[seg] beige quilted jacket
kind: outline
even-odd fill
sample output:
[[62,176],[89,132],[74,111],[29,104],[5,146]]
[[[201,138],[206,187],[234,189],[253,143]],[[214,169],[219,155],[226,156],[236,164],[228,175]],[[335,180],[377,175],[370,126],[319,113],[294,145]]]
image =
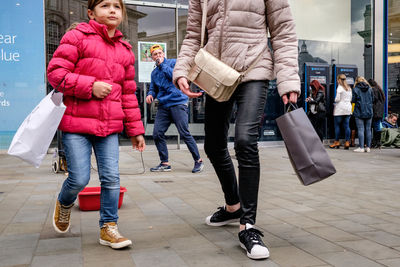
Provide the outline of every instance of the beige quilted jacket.
[[[208,5],[206,29],[206,50],[240,72],[244,71],[255,61],[259,54],[263,53],[262,59],[257,63],[255,67],[246,74],[243,81],[272,79],[277,78],[278,89],[281,96],[292,91],[300,92],[300,81],[298,73],[298,45],[293,18],[287,0],[209,0]],[[201,20],[203,0],[189,0],[189,8],[187,24],[187,34],[183,42],[173,74],[173,78],[175,85],[177,79],[181,77],[187,77],[188,72],[193,64],[195,56],[200,47],[201,31]],[[273,54],[267,45],[267,30],[270,34]]]

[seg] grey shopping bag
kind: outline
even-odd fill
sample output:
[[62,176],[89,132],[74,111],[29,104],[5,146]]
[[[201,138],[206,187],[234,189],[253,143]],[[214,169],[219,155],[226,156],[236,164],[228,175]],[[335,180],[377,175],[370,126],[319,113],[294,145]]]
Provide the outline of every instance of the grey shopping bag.
[[289,157],[293,167],[298,177],[303,184],[304,185],[309,185],[324,179],[336,173],[336,169],[332,163],[330,158],[308,118],[302,108],[298,108],[288,112],[276,119],[277,124],[284,140]]

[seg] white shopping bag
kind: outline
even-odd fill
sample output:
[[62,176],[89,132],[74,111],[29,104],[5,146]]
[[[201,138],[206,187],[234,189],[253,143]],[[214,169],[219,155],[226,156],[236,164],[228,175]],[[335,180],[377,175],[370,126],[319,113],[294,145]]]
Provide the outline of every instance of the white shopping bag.
[[14,137],[8,150],[8,154],[15,156],[29,163],[38,168],[46,154],[65,111],[66,107],[62,101],[63,96],[61,92],[56,92],[53,90],[43,99],[41,101],[26,118],[18,129]]

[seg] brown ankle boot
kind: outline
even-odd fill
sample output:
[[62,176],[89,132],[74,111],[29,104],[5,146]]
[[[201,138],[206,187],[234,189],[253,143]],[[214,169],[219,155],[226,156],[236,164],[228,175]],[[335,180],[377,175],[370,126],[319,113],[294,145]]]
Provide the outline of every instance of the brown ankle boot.
[[345,141],[344,148],[344,149],[348,150],[350,146],[350,142],[349,141]]
[[334,141],[334,143],[328,147],[332,148],[339,148],[340,146],[340,142],[338,141]]

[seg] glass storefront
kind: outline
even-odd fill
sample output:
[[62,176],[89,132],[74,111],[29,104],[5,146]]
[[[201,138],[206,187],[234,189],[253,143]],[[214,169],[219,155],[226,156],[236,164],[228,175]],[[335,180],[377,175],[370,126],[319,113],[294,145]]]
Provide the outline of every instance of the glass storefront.
[[388,61],[388,113],[400,113],[400,0],[389,0],[388,5],[388,56],[389,54]]
[[[343,66],[350,65],[355,68],[358,74],[364,76],[368,79],[374,77],[373,32],[373,0],[336,0],[330,1],[308,0],[290,0],[296,22],[299,41],[299,63],[303,95],[298,103],[301,107],[309,89],[304,64],[325,64],[329,68],[323,79],[328,91],[332,89],[335,78],[332,66]],[[157,42],[165,44],[168,58],[176,58],[178,52],[186,33],[186,27],[188,0],[136,1],[126,0],[128,11],[128,21],[122,25],[121,30],[133,46],[133,51],[137,57],[136,66],[136,79],[138,86],[137,96],[141,107],[143,119],[146,125],[146,134],[150,139],[155,115],[157,108],[156,104],[149,105],[145,104],[145,97],[149,84],[140,77],[144,70],[138,59],[138,43],[143,42]],[[56,44],[70,24],[74,22],[87,20],[86,11],[86,1],[80,0],[46,0],[46,6],[47,58],[50,59]],[[282,140],[274,119],[283,113],[283,107],[276,89],[276,81],[271,81],[268,92],[268,97],[264,115],[260,123],[261,127],[260,141]],[[201,138],[204,134],[203,128],[204,112],[204,98],[190,99],[190,129],[194,136]],[[396,70],[396,77],[390,80],[389,87],[397,88],[400,83],[399,63],[391,63]],[[397,21],[397,28],[393,25],[392,38],[393,43],[398,43],[400,31]],[[389,4],[400,9],[399,1],[389,0]],[[172,128],[167,134],[176,135],[176,131]],[[394,104],[388,104],[392,109]]]

